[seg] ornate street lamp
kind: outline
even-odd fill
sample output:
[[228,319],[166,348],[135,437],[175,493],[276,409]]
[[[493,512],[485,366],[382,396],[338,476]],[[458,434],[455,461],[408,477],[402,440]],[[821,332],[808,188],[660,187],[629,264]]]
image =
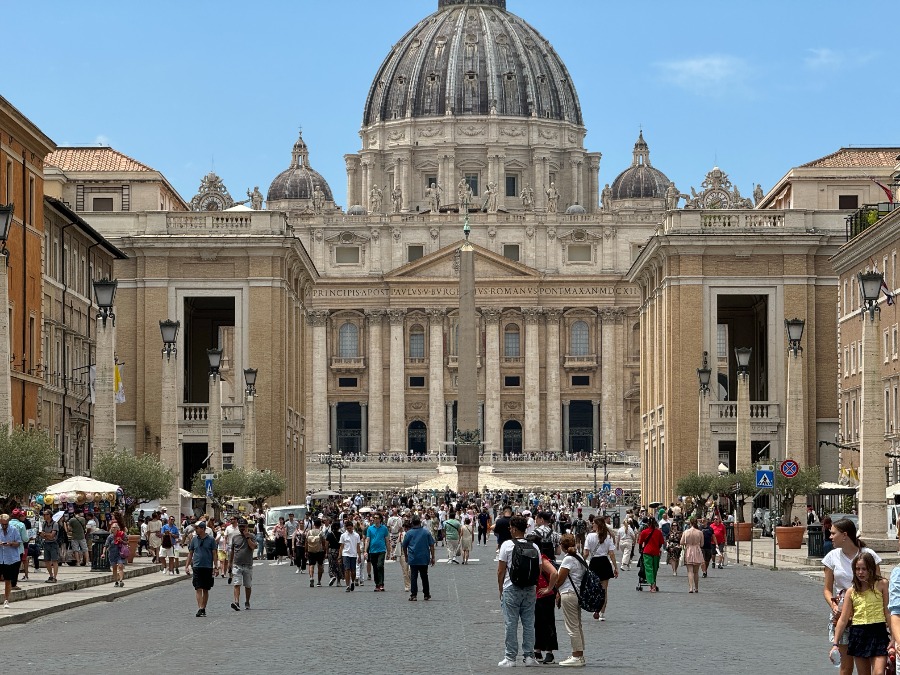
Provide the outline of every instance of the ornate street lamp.
[[2,246],[0,246],[0,254],[8,258],[9,254],[6,245],[14,213],[14,203],[9,204],[4,206],[0,206],[0,242],[2,242]]
[[248,368],[244,370],[245,383],[246,385],[245,391],[248,397],[255,397],[256,393],[256,389],[255,385],[257,377],[258,369]]
[[102,279],[93,281],[93,285],[96,302],[98,306],[98,310],[97,318],[100,319],[105,327],[107,319],[111,318],[115,326],[115,315],[112,310],[118,282],[118,280]]
[[874,320],[875,312],[880,311],[878,307],[878,300],[882,289],[884,277],[881,273],[877,272],[861,273],[858,276],[860,288],[864,303],[864,310],[868,310],[870,314],[870,319]]
[[177,338],[180,327],[180,321],[175,321],[167,319],[159,321],[160,330],[163,344],[162,354],[169,358],[177,353]]
[[794,356],[798,356],[802,349],[800,343],[804,331],[805,323],[803,319],[796,318],[789,320],[785,319],[785,327],[788,338],[789,348]]
[[735,355],[737,363],[737,371],[740,376],[747,377],[749,374],[749,364],[752,352],[752,348],[746,347],[739,348],[735,348]]
[[217,348],[212,349],[207,349],[207,353],[210,369],[210,375],[218,379],[222,355],[222,350]]
[[710,386],[711,370],[708,365],[708,351],[703,351],[703,366],[697,369],[697,373],[699,384],[699,392],[703,394],[710,392]]

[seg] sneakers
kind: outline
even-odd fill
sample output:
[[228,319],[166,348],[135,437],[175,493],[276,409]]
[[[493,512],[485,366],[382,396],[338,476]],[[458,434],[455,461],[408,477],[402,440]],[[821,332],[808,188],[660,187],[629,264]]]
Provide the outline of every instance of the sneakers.
[[206,617],[206,613],[205,609],[200,609],[199,608],[195,616],[198,617]]
[[322,583],[321,582],[317,582],[316,585],[316,587],[322,587]]
[[703,572],[702,574],[702,578],[707,578],[707,572]]
[[345,592],[351,592],[353,590],[352,585],[346,587]]
[[508,658],[504,658],[503,660],[498,663],[498,667],[503,668],[511,668],[516,666],[516,662]]
[[311,579],[309,581],[309,587],[314,587],[314,581],[315,580]]
[[525,667],[536,666],[538,663],[535,658],[528,656],[526,656],[523,660],[524,665]]
[[240,608],[238,604],[239,603],[233,602],[230,605],[230,607],[235,611],[240,611]]
[[6,609],[10,608],[10,604],[8,600],[4,600],[3,608]]
[[295,570],[295,574],[300,574],[301,570],[299,568]]
[[328,587],[334,586],[337,580],[336,578],[332,578],[329,582]]
[[119,582],[118,581],[114,581],[114,587],[118,587],[119,586]]
[[559,661],[559,666],[566,667],[585,667],[585,661],[583,657],[578,657],[570,656],[570,657],[560,662]]
[[251,609],[249,602],[245,602],[245,604],[244,609],[248,611]]
[[547,664],[553,663],[554,659],[554,656],[552,652],[548,652],[544,657],[542,661],[542,663],[546,665]]

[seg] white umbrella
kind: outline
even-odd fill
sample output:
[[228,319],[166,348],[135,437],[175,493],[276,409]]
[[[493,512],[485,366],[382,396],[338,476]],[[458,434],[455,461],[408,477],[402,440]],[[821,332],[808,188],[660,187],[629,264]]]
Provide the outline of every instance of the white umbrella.
[[96,480],[92,478],[84,476],[75,476],[48,487],[43,492],[54,494],[76,492],[110,492],[115,493],[120,487],[117,485]]
[[52,516],[52,520],[55,522],[59,522],[65,513],[64,511],[56,511]]

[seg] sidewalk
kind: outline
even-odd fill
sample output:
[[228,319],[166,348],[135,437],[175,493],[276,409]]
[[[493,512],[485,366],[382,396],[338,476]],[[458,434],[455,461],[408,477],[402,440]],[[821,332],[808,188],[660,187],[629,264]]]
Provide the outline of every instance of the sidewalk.
[[136,558],[132,564],[125,567],[125,587],[114,587],[112,572],[91,571],[90,567],[79,567],[61,566],[58,574],[59,582],[54,584],[46,583],[47,576],[43,569],[30,571],[30,581],[19,580],[17,588],[12,590],[9,609],[0,609],[0,626],[26,622],[38,617],[94,602],[115,600],[147,589],[170,584],[189,578],[183,572],[174,576],[161,574],[162,566],[150,562],[150,558]]
[[[822,557],[809,557],[807,547],[804,543],[800,549],[778,549],[775,553],[775,563],[778,569],[807,570],[811,569],[822,570]],[[773,567],[773,541],[771,536],[753,540],[753,553],[752,560],[753,566]],[[900,563],[900,554],[896,553],[879,552],[882,559],[882,569],[885,573]],[[740,552],[740,564],[749,566],[751,562],[750,550],[751,542],[739,542]],[[737,562],[737,551],[735,547],[728,547],[728,560],[732,565]]]

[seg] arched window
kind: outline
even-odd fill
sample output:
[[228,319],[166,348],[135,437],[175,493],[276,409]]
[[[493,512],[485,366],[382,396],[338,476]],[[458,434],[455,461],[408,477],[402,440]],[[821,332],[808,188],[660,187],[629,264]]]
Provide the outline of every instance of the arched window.
[[409,344],[409,358],[425,358],[425,335],[424,328],[420,325],[416,324],[410,329]]
[[504,357],[521,357],[520,342],[520,330],[518,325],[514,324],[509,324],[505,327],[504,334]]
[[589,328],[586,322],[582,321],[577,321],[571,326],[570,342],[571,354],[574,356],[585,356],[589,354]]
[[347,321],[339,328],[339,354],[340,358],[356,358],[359,354],[359,350],[358,329],[356,325]]

